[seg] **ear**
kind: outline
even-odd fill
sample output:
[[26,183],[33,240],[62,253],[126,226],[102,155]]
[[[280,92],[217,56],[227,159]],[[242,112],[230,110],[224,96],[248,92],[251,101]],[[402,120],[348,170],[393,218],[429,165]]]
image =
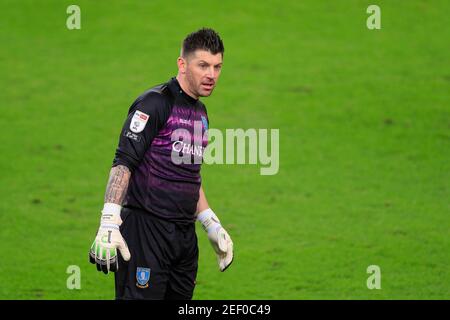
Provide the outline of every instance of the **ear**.
[[186,60],[182,57],[178,57],[177,62],[179,73],[184,74],[186,73]]

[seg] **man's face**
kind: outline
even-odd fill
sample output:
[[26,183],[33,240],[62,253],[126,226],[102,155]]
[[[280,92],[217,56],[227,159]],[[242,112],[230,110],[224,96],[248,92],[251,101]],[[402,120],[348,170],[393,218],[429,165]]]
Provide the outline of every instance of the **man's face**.
[[189,87],[188,89],[189,93],[197,97],[205,97],[210,96],[215,87],[221,71],[223,59],[221,53],[215,54],[215,55],[208,51],[201,50],[197,50],[183,59],[184,61],[183,68],[185,73],[185,77]]

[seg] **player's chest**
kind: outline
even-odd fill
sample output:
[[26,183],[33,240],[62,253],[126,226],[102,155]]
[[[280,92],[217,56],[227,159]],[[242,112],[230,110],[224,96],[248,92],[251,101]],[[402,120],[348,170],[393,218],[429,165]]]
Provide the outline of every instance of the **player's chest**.
[[156,140],[167,142],[165,143],[172,143],[180,140],[194,144],[202,145],[206,147],[208,140],[206,135],[208,128],[208,121],[206,113],[201,107],[189,107],[182,105],[178,105],[174,104],[172,111],[164,127],[160,131]]

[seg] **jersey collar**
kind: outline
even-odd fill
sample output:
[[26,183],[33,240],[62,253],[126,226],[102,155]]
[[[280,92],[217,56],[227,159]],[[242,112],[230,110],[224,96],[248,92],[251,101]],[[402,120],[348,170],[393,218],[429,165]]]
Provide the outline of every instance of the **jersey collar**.
[[191,104],[194,105],[200,100],[196,99],[195,99],[187,94],[181,87],[176,77],[172,77],[170,81],[169,82],[169,87],[174,95],[179,96],[181,96]]

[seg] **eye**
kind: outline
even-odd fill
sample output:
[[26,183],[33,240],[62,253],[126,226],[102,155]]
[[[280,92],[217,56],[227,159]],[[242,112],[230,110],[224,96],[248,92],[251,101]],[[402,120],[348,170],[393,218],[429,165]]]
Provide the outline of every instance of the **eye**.
[[215,67],[216,70],[220,70],[222,66],[220,65],[216,66]]

